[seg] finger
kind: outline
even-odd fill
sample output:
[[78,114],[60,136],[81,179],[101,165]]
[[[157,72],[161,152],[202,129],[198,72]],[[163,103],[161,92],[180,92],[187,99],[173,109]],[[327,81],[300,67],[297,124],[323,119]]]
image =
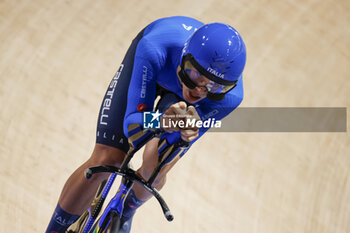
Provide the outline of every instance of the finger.
[[198,120],[196,116],[190,115],[187,114],[184,120],[186,123],[184,128],[183,126],[183,129],[190,130],[194,130],[194,131],[198,130],[197,124]]
[[191,142],[189,138],[182,135],[181,134],[181,138],[183,141],[190,142]]
[[177,114],[180,115],[185,115],[187,111],[187,105],[186,103],[181,101],[182,102],[179,102],[175,104],[171,105],[171,107],[170,107],[172,110],[173,111]]
[[163,130],[169,133],[177,132],[181,130],[177,127],[171,127],[166,125],[166,126],[163,125],[161,126]]
[[166,115],[168,117],[175,117],[176,113],[173,108],[172,109],[171,107],[167,109],[163,115],[163,116]]
[[197,137],[198,135],[198,130],[181,129],[180,131],[182,136],[185,137],[189,138],[192,137]]
[[183,110],[186,110],[187,108],[187,104],[183,101],[181,101],[177,103],[179,108]]
[[198,135],[194,136],[187,137],[182,135],[181,136],[182,140],[187,141],[185,142],[190,142],[194,140],[198,137]]
[[179,131],[180,129],[176,124],[174,125],[175,122],[179,120],[174,116],[176,115],[163,115],[161,118],[161,126],[165,131],[170,133],[175,131]]
[[192,141],[198,138],[199,136],[199,131],[197,130],[195,135],[189,137],[189,140]]
[[187,112],[188,114],[193,115],[197,114],[197,112],[194,106],[190,105],[189,107],[188,105]]
[[195,107],[191,105],[191,107],[190,105],[187,109],[187,114],[193,116],[196,120],[200,120],[200,118],[197,111]]
[[167,128],[163,128],[163,130],[169,133],[177,132],[181,130],[180,129],[176,127],[177,128],[169,128],[165,127]]
[[197,130],[187,129],[181,129],[181,134],[183,134],[185,136],[192,136],[197,134]]
[[197,138],[199,136],[191,136],[190,138],[189,136],[189,141],[187,142],[191,142]]

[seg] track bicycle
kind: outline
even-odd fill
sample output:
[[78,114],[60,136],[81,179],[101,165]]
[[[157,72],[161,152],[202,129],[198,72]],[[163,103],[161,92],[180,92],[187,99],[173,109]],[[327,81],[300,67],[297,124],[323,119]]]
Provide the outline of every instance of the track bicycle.
[[[89,208],[78,220],[67,229],[66,233],[119,233],[124,200],[135,181],[140,184],[157,199],[161,207],[165,217],[168,221],[172,221],[174,217],[165,201],[156,189],[152,187],[153,183],[163,166],[171,162],[177,156],[189,147],[190,143],[181,140],[173,144],[169,143],[166,137],[159,141],[158,148],[159,157],[157,166],[148,180],[145,180],[132,169],[129,164],[135,153],[141,149],[147,142],[156,137],[161,137],[165,132],[161,129],[153,129],[143,130],[139,124],[131,124],[131,130],[134,134],[129,137],[130,148],[123,161],[120,167],[108,166],[98,166],[88,168],[85,172],[85,177],[89,180],[95,173],[106,172],[111,173],[108,179],[103,181],[100,185],[94,199]],[[117,175],[123,176],[123,179],[117,192],[103,210],[103,204]],[[135,140],[139,142],[134,146]],[[102,215],[98,216],[102,209]]]

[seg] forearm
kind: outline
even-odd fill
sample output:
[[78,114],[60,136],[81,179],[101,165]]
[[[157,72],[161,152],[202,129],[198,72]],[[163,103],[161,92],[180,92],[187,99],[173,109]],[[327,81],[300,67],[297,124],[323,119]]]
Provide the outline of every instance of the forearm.
[[[150,178],[158,164],[158,143],[160,139],[156,138],[151,140],[151,141],[147,143],[143,153],[143,160],[142,165],[137,171],[146,181]],[[159,190],[163,187],[166,182],[166,175],[179,159],[179,156],[172,160],[169,164],[165,165],[160,171],[152,185],[154,187]],[[147,191],[139,184],[135,183],[133,189],[137,198],[143,201],[150,199],[152,195]]]

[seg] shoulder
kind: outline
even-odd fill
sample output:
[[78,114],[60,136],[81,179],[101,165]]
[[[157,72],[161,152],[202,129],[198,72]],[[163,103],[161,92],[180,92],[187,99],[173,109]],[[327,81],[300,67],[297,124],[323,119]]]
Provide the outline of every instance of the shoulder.
[[138,45],[137,52],[137,56],[147,59],[152,61],[159,66],[162,66],[167,58],[172,57],[176,53],[180,53],[186,41],[195,30],[203,24],[203,23],[195,19],[187,17],[181,16],[174,16],[172,17],[162,18],[155,21],[149,24],[144,30],[143,36]]
[[173,17],[168,17],[159,19],[153,22],[146,27],[145,34],[157,32],[175,32],[188,34],[185,32],[190,32],[190,33],[202,26],[203,24],[202,22],[196,19],[190,17],[180,16],[171,16]]
[[162,18],[155,21],[150,24],[146,27],[143,35],[143,39],[145,43],[151,45],[155,47],[159,46],[162,47],[181,47],[181,49],[188,38],[189,38],[196,29],[203,25],[203,23],[193,18],[181,16],[174,16],[172,17]]

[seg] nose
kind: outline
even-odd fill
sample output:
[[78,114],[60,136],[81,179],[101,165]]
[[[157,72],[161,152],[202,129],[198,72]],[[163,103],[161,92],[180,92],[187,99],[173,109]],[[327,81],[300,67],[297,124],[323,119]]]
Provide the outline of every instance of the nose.
[[193,89],[191,90],[193,90],[195,95],[198,96],[205,96],[207,92],[207,91],[206,87],[201,86],[197,86]]

